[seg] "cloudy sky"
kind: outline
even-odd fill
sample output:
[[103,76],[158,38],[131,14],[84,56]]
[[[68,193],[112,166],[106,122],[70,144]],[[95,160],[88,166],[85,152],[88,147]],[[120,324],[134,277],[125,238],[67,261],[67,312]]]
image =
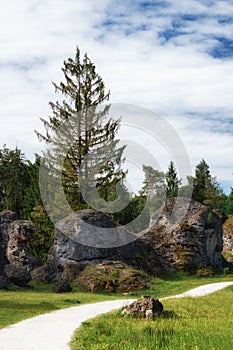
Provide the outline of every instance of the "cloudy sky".
[[43,131],[39,117],[47,117],[50,113],[48,102],[57,99],[51,81],[58,82],[62,79],[61,69],[64,59],[73,57],[77,44],[83,53],[87,52],[105,82],[106,87],[111,90],[111,102],[136,104],[157,112],[165,118],[176,130],[186,146],[193,168],[203,158],[208,162],[211,170],[226,191],[233,185],[233,6],[233,0],[169,0],[165,1],[117,0],[14,0],[6,2],[2,0],[0,16],[0,74],[1,78],[0,97],[1,104],[0,115],[0,148],[5,144],[11,148],[18,146],[28,157],[32,157],[35,152],[40,153],[44,146],[37,141],[34,129]]

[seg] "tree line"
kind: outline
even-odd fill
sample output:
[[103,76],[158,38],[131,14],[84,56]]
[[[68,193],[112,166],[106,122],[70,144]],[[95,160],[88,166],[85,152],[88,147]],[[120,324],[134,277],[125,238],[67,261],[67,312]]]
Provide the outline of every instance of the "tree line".
[[[41,118],[45,130],[44,134],[36,131],[37,137],[49,147],[43,156],[35,155],[35,161],[28,160],[20,148],[10,149],[5,145],[0,151],[0,210],[8,209],[16,212],[19,219],[32,220],[35,225],[35,233],[30,243],[38,257],[44,262],[49,248],[53,241],[53,224],[46,212],[41,197],[39,186],[39,173],[42,160],[44,165],[56,183],[61,175],[63,189],[67,200],[73,211],[97,206],[106,211],[106,201],[113,209],[119,199],[129,204],[122,210],[111,210],[113,218],[118,224],[126,224],[134,220],[141,212],[150,198],[147,210],[148,216],[162,205],[165,199],[180,196],[192,198],[214,209],[221,209],[227,214],[233,214],[233,189],[228,197],[222,190],[216,178],[211,175],[209,165],[203,159],[196,167],[194,176],[187,176],[185,186],[178,177],[174,162],[170,161],[166,174],[146,164],[143,166],[144,176],[144,181],[141,191],[137,194],[129,193],[124,183],[127,173],[122,170],[125,146],[119,146],[117,134],[122,119],[109,118],[108,114],[110,107],[109,100],[110,92],[105,90],[105,85],[94,64],[85,53],[83,60],[78,47],[74,59],[70,58],[65,62],[62,68],[64,79],[60,84],[53,83],[55,90],[60,96],[58,101],[50,102],[51,114],[48,118]],[[59,202],[58,194],[47,188],[54,203]],[[57,210],[56,205],[53,210]]]

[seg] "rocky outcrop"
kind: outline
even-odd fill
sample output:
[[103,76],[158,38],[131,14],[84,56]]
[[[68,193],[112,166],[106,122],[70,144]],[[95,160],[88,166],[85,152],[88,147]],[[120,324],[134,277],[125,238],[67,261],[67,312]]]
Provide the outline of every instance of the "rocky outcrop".
[[232,216],[224,223],[223,228],[223,252],[228,262],[233,262],[233,216]]
[[0,289],[3,289],[7,287],[10,283],[10,282],[5,272],[5,267],[8,262],[5,255],[5,252],[1,246],[0,247]]
[[197,202],[191,201],[184,216],[179,215],[186,201],[184,198],[184,203],[180,200],[178,205],[174,211],[175,200],[171,198],[166,204],[163,210],[152,218],[152,227],[148,229],[142,237],[136,242],[135,253],[138,259],[134,259],[132,263],[137,266],[140,266],[152,274],[168,273],[179,270],[195,273],[198,269],[205,268],[211,268],[215,271],[221,272],[223,267],[223,262],[221,253],[223,244],[222,235],[222,223],[219,217],[207,207]]
[[[173,199],[167,201],[164,207],[152,216],[150,227],[139,235],[137,239],[129,233],[125,233],[114,224],[109,216],[104,213],[91,210],[80,211],[59,222],[55,231],[55,242],[49,254],[47,263],[40,271],[41,276],[48,281],[60,279],[63,273],[65,279],[72,280],[72,276],[77,278],[85,265],[105,263],[106,260],[120,261],[155,276],[180,270],[195,273],[198,269],[207,268],[221,272],[223,260],[221,255],[223,242],[222,237],[222,222],[218,215],[202,204],[193,201],[189,202],[185,199],[180,198],[177,202]],[[102,248],[98,246],[101,239],[108,239],[108,243],[113,241],[113,246]],[[103,233],[95,240],[96,227],[103,229]],[[107,238],[111,233],[111,228],[117,228],[116,237]],[[79,243],[84,241],[87,235],[86,245]],[[116,247],[116,241],[123,244]],[[86,226],[86,221],[90,227]],[[66,273],[69,277],[65,277]]]
[[24,286],[32,279],[28,271],[33,270],[38,263],[37,259],[30,248],[29,242],[34,232],[34,227],[32,222],[28,221],[23,221],[17,220],[17,214],[8,210],[5,210],[0,213],[0,289],[8,286],[11,282],[19,286]]
[[7,249],[8,241],[9,241],[8,228],[11,223],[16,220],[17,220],[17,216],[16,213],[13,212],[8,210],[3,210],[5,211],[0,212],[0,246],[5,250]]
[[35,268],[38,264],[38,260],[33,253],[29,245],[29,243],[35,231],[33,223],[29,221],[16,220],[8,226],[8,233],[9,239],[6,251],[7,257],[9,262],[13,265],[27,268],[28,272]]
[[150,320],[154,320],[155,316],[159,316],[163,311],[163,306],[161,302],[158,299],[151,296],[142,296],[141,299],[135,301],[122,311],[122,315],[125,316],[129,316],[142,318],[146,318]]
[[[130,233],[125,234],[120,231],[115,231],[116,226],[109,215],[102,212],[91,210],[84,210],[75,213],[65,219],[60,221],[55,230],[55,237],[54,244],[49,253],[48,259],[43,271],[40,268],[42,278],[50,281],[59,279],[62,274],[69,274],[77,277],[86,265],[93,264],[97,264],[107,260],[124,260],[124,257],[133,257],[134,253],[132,249],[132,243],[123,244],[133,240]],[[113,242],[113,248],[99,248],[100,240],[110,247]],[[116,237],[111,237],[111,228],[115,234],[116,232]],[[123,245],[118,247],[114,247],[114,244]],[[87,242],[87,246],[79,242]],[[97,227],[99,230],[95,231]],[[86,221],[88,225],[85,224]]]
[[8,228],[10,223],[17,218],[15,213],[12,212],[8,210],[4,210],[4,211],[0,213],[0,289],[6,288],[10,283],[10,282],[5,272],[5,265],[9,263],[6,256],[6,250],[9,239],[8,232]]

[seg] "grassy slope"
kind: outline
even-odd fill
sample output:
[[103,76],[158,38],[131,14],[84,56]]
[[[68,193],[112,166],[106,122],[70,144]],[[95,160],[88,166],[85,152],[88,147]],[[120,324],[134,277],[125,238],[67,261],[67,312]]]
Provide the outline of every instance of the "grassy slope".
[[229,350],[233,349],[233,310],[232,306],[233,286],[204,297],[195,298],[173,299],[163,301],[165,310],[164,315],[151,321],[128,318],[123,318],[120,311],[110,313],[99,317],[83,324],[80,329],[76,332],[71,343],[72,350],[84,350],[88,349],[97,350],[172,350]]
[[52,292],[52,285],[49,284],[33,285],[33,288],[10,290],[12,291],[0,291],[0,328],[40,314],[63,308],[74,306],[81,304],[129,297],[136,298],[143,294],[151,294],[159,297],[177,294],[200,285],[215,282],[229,280],[223,277],[203,278],[199,278],[182,275],[176,275],[176,276],[160,279],[154,279],[151,285],[152,289],[149,291],[145,291],[138,293],[131,293],[125,296],[121,294],[101,294],[83,293],[76,290],[70,293],[65,293],[57,294]]

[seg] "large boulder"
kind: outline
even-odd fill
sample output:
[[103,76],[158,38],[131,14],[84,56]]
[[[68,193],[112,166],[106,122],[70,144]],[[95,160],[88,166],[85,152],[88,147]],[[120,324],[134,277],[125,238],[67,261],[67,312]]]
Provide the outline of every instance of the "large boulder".
[[33,223],[29,221],[16,220],[9,225],[8,229],[8,233],[9,239],[6,251],[7,257],[9,262],[13,265],[22,267],[26,267],[29,271],[35,268],[38,264],[38,260],[32,251],[30,247],[29,243],[35,231]]
[[181,270],[191,273],[203,268],[210,268],[214,271],[221,272],[223,268],[223,260],[221,255],[223,244],[222,220],[217,215],[207,207],[193,200],[189,202],[186,212],[182,209],[188,204],[186,199],[181,199],[177,202],[173,199],[167,201],[165,206],[158,216],[157,212],[152,218],[152,225],[136,243],[135,254],[142,259],[136,262],[134,258],[133,265],[138,264],[147,271],[153,274],[158,273],[169,273],[174,271]]
[[226,258],[229,262],[233,262],[233,216],[232,216],[224,223],[223,228],[223,252]]
[[[136,239],[133,235],[117,227],[109,215],[102,212],[88,209],[88,210],[79,211],[72,214],[69,217],[62,220],[56,225],[54,244],[50,251],[46,265],[44,267],[44,274],[43,278],[49,281],[57,280],[67,274],[77,277],[86,265],[91,264],[97,264],[107,260],[121,260],[125,257],[133,256],[133,252],[131,248],[132,243],[127,243]],[[101,249],[101,244],[107,246]],[[110,236],[113,231],[113,237]]]
[[30,274],[27,270],[27,269],[21,266],[11,265],[12,264],[7,264],[5,267],[5,272],[11,283],[12,283],[18,286],[23,287],[27,285],[31,280],[32,279]]

